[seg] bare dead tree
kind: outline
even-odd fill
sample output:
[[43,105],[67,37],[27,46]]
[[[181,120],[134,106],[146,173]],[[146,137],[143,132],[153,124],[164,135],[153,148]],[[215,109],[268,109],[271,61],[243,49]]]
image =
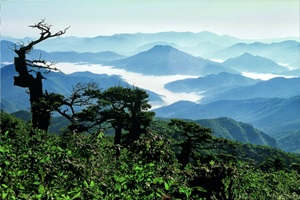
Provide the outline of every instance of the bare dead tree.
[[[45,99],[45,95],[43,89],[42,79],[45,79],[40,72],[28,69],[28,66],[34,68],[40,69],[44,69],[48,71],[59,71],[57,68],[53,67],[51,63],[41,59],[41,57],[37,60],[27,60],[26,56],[33,48],[37,44],[51,38],[60,36],[66,33],[66,32],[69,27],[55,33],[51,33],[51,25],[47,24],[44,19],[34,25],[28,26],[32,28],[37,28],[40,32],[40,37],[26,45],[22,44],[19,48],[15,47],[14,51],[19,56],[14,58],[15,69],[19,75],[14,77],[14,85],[24,88],[28,88],[29,90],[30,99],[32,116],[32,121],[33,127],[41,129],[47,131],[49,126],[50,120],[50,115],[51,109],[48,109],[41,105],[41,101]],[[33,71],[36,73],[31,74]]]

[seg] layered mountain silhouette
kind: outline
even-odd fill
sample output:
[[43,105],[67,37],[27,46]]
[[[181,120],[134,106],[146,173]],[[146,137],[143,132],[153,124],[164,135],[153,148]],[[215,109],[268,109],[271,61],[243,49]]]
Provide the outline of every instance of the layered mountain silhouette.
[[300,86],[300,78],[287,78],[279,77],[271,79],[264,81],[248,78],[238,74],[234,74],[223,72],[221,73],[208,75],[204,77],[186,79],[177,81],[171,82],[165,85],[167,89],[173,92],[200,92],[203,96],[200,103],[206,103],[219,100],[237,100],[257,98],[287,98],[300,95],[299,84]]
[[148,75],[174,75],[178,74],[191,75],[204,75],[212,73],[218,73],[224,71],[234,71],[226,68],[220,64],[209,60],[198,57],[193,56],[172,47],[168,45],[157,45],[147,51],[142,52],[135,55],[127,58],[109,62],[110,65],[130,71]]
[[[300,89],[300,62],[300,47],[299,38],[254,41],[240,39],[224,35],[223,36],[208,32],[193,33],[189,32],[163,32],[157,33],[116,34],[109,36],[99,36],[91,38],[69,37],[57,37],[39,44],[27,55],[29,59],[41,59],[56,63],[64,62],[69,63],[87,63],[107,65],[133,72],[154,76],[191,75],[199,78],[185,79],[167,83],[164,91],[147,91],[150,96],[150,104],[165,105],[160,95],[168,95],[169,91],[176,93],[199,93],[202,97],[199,102],[181,101],[154,110],[157,117],[182,118],[195,120],[202,125],[212,128],[215,135],[243,142],[248,142],[276,147],[276,142],[263,133],[267,133],[276,139],[280,148],[289,151],[300,151],[298,147],[300,120]],[[13,86],[13,78],[16,74],[13,65],[6,65],[12,63],[16,55],[14,51],[15,45],[25,44],[33,40],[29,38],[19,39],[1,37],[1,109],[9,113],[22,110],[29,110],[29,98],[26,89]],[[72,86],[80,83],[97,82],[102,89],[118,85],[132,87],[118,75],[94,74],[90,72],[78,72],[71,74],[65,74],[52,72],[44,76],[48,79],[43,81],[44,89],[50,92],[56,92],[68,96],[71,92]],[[265,81],[242,76],[243,72],[251,72],[248,74],[271,74],[292,76],[295,78],[275,78]],[[56,125],[53,129],[67,125],[61,118],[56,118],[52,120]],[[24,112],[17,112],[19,116]]]
[[[124,56],[118,54],[113,52],[108,51],[102,52],[93,53],[89,52],[79,53],[74,51],[60,52],[49,52],[51,53],[38,49],[33,49],[29,52],[31,53],[26,56],[30,60],[34,60],[40,59],[55,63],[61,62],[76,63],[84,62],[89,63],[95,63],[101,64],[101,63],[113,60],[124,58]],[[6,62],[13,63],[14,57],[17,56],[13,50],[15,48],[13,43],[9,41],[3,40],[1,42],[1,62]]]
[[[205,31],[197,33],[187,32],[170,32],[148,33],[144,33],[128,34],[124,33],[120,34],[116,34],[109,36],[99,36],[90,38],[70,37],[64,37],[54,38],[50,41],[46,41],[38,45],[37,49],[38,48],[42,49],[48,52],[59,51],[66,51],[89,52],[93,52],[112,51],[120,54],[129,56],[135,54],[137,49],[145,45],[153,43],[164,42],[171,44],[177,44],[178,47],[190,47],[194,46],[199,43],[208,42],[214,45],[220,46],[224,48],[240,42],[245,42],[243,40],[229,36],[224,35],[224,36],[215,34],[210,32]],[[22,41],[26,42],[31,39],[23,39]],[[21,40],[18,39],[13,39],[17,42]],[[10,40],[13,40],[11,37]]]
[[229,90],[240,87],[245,86],[253,85],[259,82],[260,82],[260,80],[248,78],[239,74],[235,74],[224,72],[222,72],[218,74],[212,74],[202,77],[185,79],[172,82],[169,83],[165,85],[165,88],[173,92],[202,92],[204,96],[209,96],[213,95],[217,93],[222,93],[228,90]]
[[207,55],[208,58],[227,60],[227,59],[237,57],[243,54],[248,53],[254,55],[258,55],[272,60],[278,63],[282,63],[287,64],[291,67],[295,69],[300,67],[299,59],[300,59],[299,51],[300,49],[300,43],[292,40],[287,41],[268,43],[255,42],[253,43],[239,43]]
[[300,129],[297,130],[299,131],[295,131],[289,134],[285,134],[278,138],[276,138],[278,142],[279,147],[285,151],[290,152],[300,153],[300,145],[299,147],[300,141]]
[[259,56],[254,56],[248,53],[245,53],[238,57],[232,58],[231,58],[222,63],[223,64],[237,71],[242,72],[264,73],[266,73],[279,74],[288,70],[286,67],[279,65],[275,62],[269,59]]
[[271,135],[276,132],[283,131],[291,131],[299,129],[300,120],[299,116],[300,110],[299,106],[300,104],[300,96],[294,96],[296,97],[284,98],[258,98],[238,100],[220,100],[205,104],[199,104],[187,101],[182,101],[160,108],[154,110],[157,117],[172,118],[180,118],[197,120],[200,119],[209,119],[223,117],[228,117],[238,121],[249,123],[261,130]]
[[[43,81],[44,90],[61,94],[66,96],[70,95],[74,86],[79,83],[88,83],[93,82],[99,85],[100,88],[104,90],[110,87],[116,86],[133,87],[117,75],[95,74],[88,72],[77,72],[70,74],[65,74],[58,72],[51,72],[46,76],[47,80]],[[29,103],[29,96],[24,88],[17,87],[13,85],[13,76],[17,75],[14,68],[14,65],[8,65],[1,68],[1,83],[0,87],[1,93],[1,108],[6,112],[15,112],[19,110],[28,110],[30,106]],[[163,103],[163,101],[159,95],[151,91],[146,90],[149,94],[150,98],[150,102],[158,102]]]
[[214,100],[221,100],[219,99],[228,100],[239,100],[243,99],[262,98],[287,98],[296,96],[300,95],[299,84],[300,86],[300,78],[291,78],[278,77],[265,81],[261,81],[253,85],[246,86],[242,86],[234,89],[223,92],[214,97]]

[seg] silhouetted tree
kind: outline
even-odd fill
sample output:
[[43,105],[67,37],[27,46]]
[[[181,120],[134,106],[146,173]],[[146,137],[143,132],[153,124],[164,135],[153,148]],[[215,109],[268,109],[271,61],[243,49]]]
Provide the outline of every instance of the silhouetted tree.
[[[146,133],[146,129],[149,127],[155,112],[147,111],[152,107],[148,102],[148,94],[143,90],[136,87],[132,88],[128,88],[120,86],[111,87],[102,92],[98,87],[98,86],[92,83],[86,84],[79,84],[73,88],[73,91],[70,97],[63,100],[61,104],[65,106],[65,110],[57,109],[57,111],[68,119],[71,123],[69,130],[77,132],[96,132],[103,128],[101,124],[110,125],[115,130],[114,142],[117,158],[120,154],[121,144],[131,144],[139,138],[141,134]],[[81,109],[76,109],[77,107]]]
[[121,86],[115,86],[117,87],[112,87],[103,92],[103,99],[106,103],[107,107],[103,113],[105,119],[110,122],[112,126],[115,130],[115,136],[114,143],[117,147],[117,155],[119,155],[119,149],[118,145],[122,144],[121,143],[122,135],[122,130],[128,131],[127,135],[123,137],[125,137],[124,142],[127,144],[137,140],[141,134],[146,133],[146,128],[150,126],[150,121],[151,123],[154,113],[147,110],[151,108],[151,106],[148,102],[149,95],[143,90],[136,87],[132,89],[130,88],[125,88]]
[[30,100],[32,116],[32,121],[33,127],[41,129],[47,131],[49,126],[50,120],[51,115],[50,114],[53,109],[52,105],[50,103],[57,98],[61,97],[58,95],[49,95],[43,92],[43,88],[42,79],[45,79],[41,73],[41,72],[33,70],[33,68],[44,69],[48,72],[51,70],[57,71],[57,69],[53,67],[51,63],[45,61],[40,59],[36,60],[27,60],[26,56],[33,48],[37,44],[45,40],[53,37],[57,37],[64,34],[68,28],[57,32],[53,34],[50,30],[51,26],[45,23],[45,19],[36,24],[29,27],[40,29],[40,37],[26,45],[21,45],[18,48],[16,44],[14,51],[19,56],[14,58],[15,69],[18,74],[19,75],[14,77],[14,85],[25,88],[29,89]]
[[211,143],[213,138],[211,129],[202,126],[194,122],[190,122],[177,119],[171,119],[171,121],[169,124],[173,131],[174,131],[174,135],[178,135],[176,136],[180,138],[179,146],[181,147],[181,152],[178,159],[179,163],[181,163],[183,168],[188,164],[189,164],[191,154],[199,149],[208,149],[212,147],[208,147],[204,145]]

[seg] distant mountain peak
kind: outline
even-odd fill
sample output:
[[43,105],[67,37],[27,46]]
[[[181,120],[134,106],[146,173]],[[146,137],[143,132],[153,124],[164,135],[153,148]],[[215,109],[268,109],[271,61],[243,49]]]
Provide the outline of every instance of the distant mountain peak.
[[139,53],[127,58],[114,61],[111,62],[110,65],[130,71],[150,75],[173,75],[177,74],[192,75],[205,75],[213,73],[218,73],[224,71],[232,71],[234,70],[229,70],[220,64],[204,59],[200,57],[196,57],[185,52],[177,49],[169,45],[158,44],[146,51]]
[[143,53],[148,52],[146,53],[157,52],[163,53],[176,52],[180,52],[186,54],[186,53],[179,50],[169,45],[165,45],[159,44],[160,45],[156,45],[152,47],[152,48],[147,51],[141,52]]
[[158,44],[160,45],[156,45],[151,49],[176,49],[174,48],[169,45],[164,45]]
[[255,56],[247,52],[243,54],[239,57],[255,57]]
[[244,72],[265,73],[279,73],[283,72],[287,70],[284,66],[278,65],[277,63],[270,59],[260,56],[251,54],[247,52],[237,57],[231,58],[223,62],[223,64],[230,67],[231,68],[240,72]]

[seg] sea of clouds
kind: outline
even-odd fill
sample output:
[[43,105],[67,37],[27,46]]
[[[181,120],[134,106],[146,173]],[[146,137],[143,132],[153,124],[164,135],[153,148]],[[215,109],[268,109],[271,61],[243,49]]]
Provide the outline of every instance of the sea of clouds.
[[[122,69],[115,68],[111,66],[105,66],[97,64],[85,64],[79,63],[81,64],[67,63],[60,63],[56,67],[60,69],[64,74],[70,74],[76,72],[81,72],[88,71],[96,74],[119,75],[123,80],[132,85],[136,86],[140,88],[149,90],[161,95],[161,96],[165,103],[164,105],[168,105],[181,100],[185,100],[195,102],[199,102],[203,96],[199,93],[174,93],[168,90],[164,87],[167,83],[178,80],[189,78],[197,78],[197,76],[181,75],[157,76],[148,75],[144,75],[139,73],[130,72]],[[152,104],[153,108],[158,107],[163,105],[153,105]]]

